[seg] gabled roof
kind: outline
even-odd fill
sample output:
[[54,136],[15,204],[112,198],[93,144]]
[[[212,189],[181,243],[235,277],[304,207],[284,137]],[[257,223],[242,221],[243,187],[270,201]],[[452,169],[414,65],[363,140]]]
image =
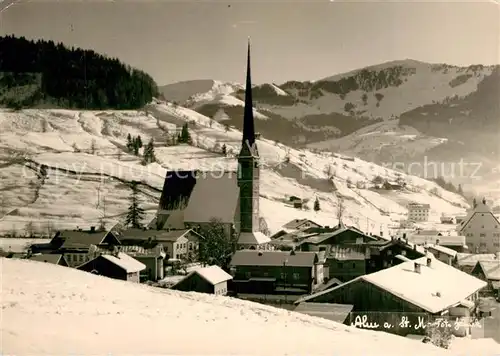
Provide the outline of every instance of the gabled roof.
[[[111,262],[124,270],[128,273],[132,273],[139,272],[147,268],[143,263],[142,263],[131,257],[125,253],[119,252],[116,256],[109,254],[105,254],[101,255],[97,258],[101,257]],[[93,262],[90,261],[86,263]]]
[[238,238],[238,244],[243,245],[262,245],[271,242],[271,239],[267,236],[261,232],[255,231],[251,232],[241,232]]
[[164,241],[173,242],[177,241],[180,238],[187,235],[189,233],[191,233],[200,236],[194,230],[190,229],[166,230],[157,230],[153,229],[149,230],[137,229],[127,229],[122,232],[121,239],[124,240],[153,240],[164,242]]
[[446,246],[466,246],[466,240],[465,236],[459,235],[460,236],[454,235],[449,236],[441,235],[443,236],[435,235],[430,235],[414,234],[410,235],[406,235],[409,242],[419,245],[423,245],[427,243],[430,244],[437,244],[439,239],[439,245]]
[[298,251],[294,252],[280,251],[269,251],[247,250],[237,250],[233,256],[231,262],[231,266],[279,266],[302,267],[313,267],[318,261],[318,257],[316,253],[312,252],[306,252]]
[[448,248],[444,246],[431,244],[426,244],[427,248],[431,250],[435,250],[439,252],[447,255],[454,258],[455,257],[457,256],[457,252],[455,250]]
[[301,244],[306,243],[316,244],[320,244],[329,239],[332,237],[336,236],[347,231],[353,231],[366,237],[374,241],[378,240],[377,239],[376,237],[367,235],[360,230],[354,227],[350,226],[346,226],[342,225],[342,226],[331,232],[329,232],[319,233],[306,239],[302,241],[301,240]]
[[478,261],[476,266],[479,265],[479,266],[482,270],[485,276],[488,280],[500,281],[500,260],[497,259],[496,261]]
[[282,226],[285,229],[292,230],[296,230],[300,228],[303,225],[307,223],[309,223],[317,227],[320,227],[321,225],[309,219],[308,219],[302,218],[304,219],[294,219],[290,221]]
[[224,271],[218,266],[214,265],[197,269],[191,272],[185,277],[172,286],[172,288],[181,283],[185,280],[191,277],[192,275],[196,274],[198,275],[212,285],[214,285],[231,280],[232,276]]
[[[436,259],[431,255],[411,261],[405,262],[386,269],[356,278],[339,286],[299,299],[296,303],[312,300],[320,295],[324,295],[355,282],[362,281],[372,284],[406,301],[431,313],[437,313],[459,304],[473,294],[487,285],[485,282]],[[415,271],[415,264],[420,264],[420,273]],[[427,267],[427,258],[431,259],[431,266]]]
[[481,202],[477,202],[476,206],[472,209],[469,212],[465,218],[460,224],[459,227],[459,231],[462,231],[476,215],[477,214],[489,214],[495,220],[498,225],[500,225],[500,223],[496,216],[492,213],[491,209],[488,206],[485,201],[479,201]]
[[64,258],[62,254],[36,254],[27,258],[27,259],[40,262],[45,262],[49,263],[58,264],[62,258]]
[[218,219],[225,223],[231,223],[235,222],[237,211],[239,195],[239,189],[237,183],[237,173],[230,171],[205,171],[193,170],[191,171],[171,171],[167,172],[159,205],[159,214],[158,221],[161,226],[168,224],[168,220],[174,219],[178,226],[178,220],[190,223],[205,223],[209,222],[214,218]]
[[497,260],[495,254],[479,254],[461,253],[457,253],[456,259],[457,259],[456,263],[460,266],[468,266],[472,267],[476,265],[478,261],[493,261]]
[[112,232],[106,231],[97,231],[93,232],[87,231],[61,231],[56,234],[53,240],[60,239],[65,240],[60,248],[87,248],[91,245],[98,245],[102,244],[104,239],[106,238],[108,234],[112,234]]

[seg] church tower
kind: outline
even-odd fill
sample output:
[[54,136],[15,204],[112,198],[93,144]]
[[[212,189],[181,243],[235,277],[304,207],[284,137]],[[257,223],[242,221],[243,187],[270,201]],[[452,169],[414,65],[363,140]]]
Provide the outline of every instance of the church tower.
[[239,193],[240,215],[240,235],[238,243],[241,247],[255,248],[260,245],[269,242],[269,239],[259,231],[259,190],[260,180],[259,155],[256,143],[256,139],[254,123],[252,93],[250,61],[250,41],[248,42],[247,65],[244,113],[243,122],[243,133],[241,150],[238,156],[238,179]]

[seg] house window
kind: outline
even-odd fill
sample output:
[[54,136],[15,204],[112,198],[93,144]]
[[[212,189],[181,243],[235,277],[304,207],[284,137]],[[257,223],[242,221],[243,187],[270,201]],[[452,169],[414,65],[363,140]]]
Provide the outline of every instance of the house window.
[[480,233],[480,237],[484,238],[485,236],[486,238],[486,234],[484,233]]
[[281,273],[280,277],[282,277],[280,278],[284,280],[286,278],[286,274],[285,273]]
[[500,247],[500,243],[495,242],[494,244],[493,242],[493,246],[496,247]]
[[392,255],[392,251],[390,250],[388,250],[387,253],[388,256],[391,256]]
[[83,262],[84,260],[84,256],[81,254],[79,254],[78,257],[78,262]]
[[298,280],[300,278],[300,274],[298,273],[293,273],[293,278],[294,280]]
[[245,275],[247,279],[250,279],[251,277],[251,272],[245,272]]
[[340,270],[341,268],[342,270],[343,266],[342,262],[338,262],[337,266]]
[[354,261],[352,264],[352,268],[355,269],[356,268],[356,264]]
[[402,250],[401,254],[404,256],[406,256],[406,250]]
[[486,243],[485,242],[481,242],[480,245],[482,247],[486,247]]
[[269,275],[269,273],[268,272],[264,272],[263,275],[264,277],[268,277]]

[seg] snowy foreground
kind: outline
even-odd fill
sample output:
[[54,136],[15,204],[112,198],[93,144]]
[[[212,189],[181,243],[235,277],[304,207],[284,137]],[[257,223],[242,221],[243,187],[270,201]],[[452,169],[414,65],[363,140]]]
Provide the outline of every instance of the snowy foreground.
[[[429,345],[389,334],[352,328],[334,322],[227,297],[178,292],[109,279],[68,268],[31,261],[1,258],[0,263],[2,316],[1,347],[3,354],[28,355],[108,354],[133,355],[159,354],[169,355],[328,355],[398,355],[402,353],[416,355],[480,355],[476,352],[465,352],[467,343],[462,342],[460,351],[448,351]],[[482,355],[495,355],[493,351]]]

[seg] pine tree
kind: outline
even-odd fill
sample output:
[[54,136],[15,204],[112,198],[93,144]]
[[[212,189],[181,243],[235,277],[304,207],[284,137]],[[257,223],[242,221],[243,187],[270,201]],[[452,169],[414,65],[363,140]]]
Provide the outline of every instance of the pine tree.
[[180,134],[178,138],[178,142],[181,143],[185,143],[190,144],[192,143],[191,136],[188,129],[188,125],[186,122],[182,127],[182,129]]
[[137,136],[135,141],[138,148],[142,148],[143,146],[142,139],[140,135]]
[[154,141],[152,137],[146,146],[143,153],[143,164],[145,164],[152,163],[156,161],[156,159],[154,151]]
[[314,203],[314,211],[320,211],[320,203],[318,197],[316,197],[316,199]]
[[138,137],[132,139],[132,147],[134,155],[138,156],[140,148],[142,148],[142,140],[140,135],[136,136]]
[[130,134],[130,132],[127,136],[127,142],[126,146],[129,152],[133,152],[134,148],[134,143]]
[[138,191],[137,182],[132,182],[131,187],[132,191],[131,195],[129,199],[130,201],[130,205],[126,216],[125,225],[134,228],[141,228],[142,226],[141,222],[144,215],[144,211],[139,205]]
[[227,148],[225,144],[224,143],[221,149],[222,154],[225,156],[227,155]]
[[461,184],[459,184],[458,187],[458,194],[462,195],[464,194],[463,189]]

